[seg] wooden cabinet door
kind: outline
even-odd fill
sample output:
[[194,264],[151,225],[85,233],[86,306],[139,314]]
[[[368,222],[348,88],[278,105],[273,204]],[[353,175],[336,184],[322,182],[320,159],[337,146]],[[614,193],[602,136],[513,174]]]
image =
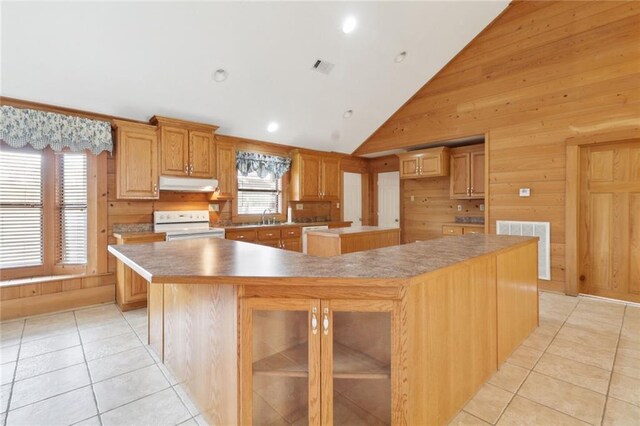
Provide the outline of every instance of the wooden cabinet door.
[[251,425],[276,424],[298,424],[320,425],[320,341],[321,333],[320,302],[316,299],[285,299],[247,298],[241,300],[241,352],[240,357],[241,379],[241,424]]
[[485,153],[483,152],[471,152],[470,171],[470,193],[472,198],[483,198],[485,195]]
[[322,163],[321,157],[311,155],[301,154],[299,155],[300,163],[300,199],[307,201],[317,201],[321,200],[321,191],[322,187],[321,183]]
[[442,159],[441,155],[428,154],[423,156],[421,160],[421,164],[420,175],[423,177],[430,177],[443,176]]
[[470,178],[469,174],[470,168],[470,153],[462,153],[460,154],[455,154],[451,156],[451,170],[450,193],[450,197],[453,199],[460,199],[469,198],[470,184]]
[[187,176],[189,167],[189,132],[185,129],[167,126],[161,126],[160,130],[161,146],[161,175]]
[[341,177],[340,168],[340,163],[339,159],[327,158],[322,160],[322,180],[321,199],[329,201],[339,201],[340,197],[340,175]]
[[120,122],[113,120],[117,127],[116,156],[116,196],[120,199],[159,199],[158,182],[158,142],[155,128],[150,126]]
[[281,248],[285,250],[300,252],[302,251],[302,247],[301,238],[296,238],[292,239],[283,239]]
[[213,134],[199,131],[189,131],[189,154],[190,158],[189,165],[189,175],[193,177],[204,178],[213,178],[215,175],[215,161],[214,156],[215,152],[215,148],[213,140]]
[[401,355],[398,331],[400,326],[397,320],[397,303],[389,300],[321,300],[321,380],[322,392],[321,399],[323,424],[401,424],[401,412],[393,412],[393,408],[402,406],[398,375],[390,366],[399,364],[398,359]]
[[141,301],[146,301],[147,297],[147,288],[148,282],[138,274],[130,268],[125,265],[125,280],[128,282],[125,285],[125,298],[124,302],[129,303]]
[[234,146],[230,143],[217,141],[216,146],[217,179],[220,192],[219,196],[223,198],[233,198],[235,195],[235,191],[237,178],[236,165],[236,156]]
[[417,156],[413,156],[415,157],[400,158],[400,178],[414,178],[419,176],[421,157]]

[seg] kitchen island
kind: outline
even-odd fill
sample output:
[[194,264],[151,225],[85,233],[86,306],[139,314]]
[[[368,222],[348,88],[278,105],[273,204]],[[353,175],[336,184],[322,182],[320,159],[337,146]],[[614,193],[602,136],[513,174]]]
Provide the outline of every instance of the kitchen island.
[[315,256],[327,257],[391,246],[400,244],[400,228],[383,227],[373,226],[358,226],[354,227],[340,228],[312,231],[307,234],[307,254]]
[[444,424],[453,416],[537,325],[537,238],[488,235],[464,235],[325,258],[321,258],[235,241],[205,239],[109,247],[109,251],[149,282],[149,344],[197,404],[210,424],[264,424],[276,422],[324,424]]

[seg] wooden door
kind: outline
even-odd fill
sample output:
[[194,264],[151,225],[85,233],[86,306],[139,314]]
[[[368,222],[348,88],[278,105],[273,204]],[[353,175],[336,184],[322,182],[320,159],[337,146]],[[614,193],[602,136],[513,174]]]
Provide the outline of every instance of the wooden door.
[[378,226],[383,227],[400,227],[400,181],[398,172],[387,172],[378,174]]
[[217,141],[216,145],[217,179],[220,192],[219,196],[223,198],[232,198],[235,196],[236,176],[236,156],[234,146],[229,143]]
[[606,144],[582,148],[581,152],[580,213],[580,226],[579,273],[581,292],[640,303],[640,140],[631,143]]
[[470,153],[462,153],[460,154],[455,154],[451,156],[451,170],[450,193],[450,197],[453,199],[458,199],[469,198],[470,184]]
[[362,184],[362,174],[357,173],[343,172],[343,220],[352,222],[352,226],[362,226],[362,195],[363,191]]
[[340,180],[341,176],[340,169],[340,163],[339,159],[329,158],[325,158],[322,162],[322,189],[321,191],[323,200],[332,201],[339,201],[340,197]]
[[411,157],[400,157],[400,178],[414,178],[419,176],[421,157],[416,155]]
[[480,152],[472,152],[470,162],[470,193],[472,198],[483,198],[485,195],[485,156],[484,151]]
[[149,126],[120,124],[114,121],[118,127],[116,150],[116,174],[117,178],[116,195],[118,199],[159,199],[158,182],[158,143],[155,128]]
[[321,184],[322,162],[321,157],[310,155],[300,154],[299,159],[300,157],[300,200],[314,200],[319,201],[321,198]]
[[180,128],[165,126],[161,126],[161,175],[187,176],[189,169],[189,136],[187,130]]
[[215,148],[213,141],[213,135],[211,132],[189,131],[189,152],[190,158],[189,175],[193,177],[204,178],[213,178],[215,175],[215,162],[214,158]]
[[392,414],[392,407],[400,407],[400,400],[392,401],[393,394],[397,399],[400,395],[399,385],[395,383],[397,372],[393,372],[391,366],[397,365],[400,352],[399,335],[393,330],[398,330],[397,315],[395,302],[379,300],[323,300],[321,306],[321,383],[322,423],[329,425],[372,424],[379,425],[399,424],[400,413]]
[[241,350],[241,423],[246,425],[281,424],[299,424],[320,425],[320,338],[321,334],[320,311],[320,302],[316,299],[283,299],[250,298],[241,300],[242,311]]

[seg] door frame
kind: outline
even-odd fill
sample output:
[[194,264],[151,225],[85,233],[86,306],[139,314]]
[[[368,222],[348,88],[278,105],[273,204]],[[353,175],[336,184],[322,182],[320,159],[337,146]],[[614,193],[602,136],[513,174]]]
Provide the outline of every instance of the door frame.
[[573,296],[577,296],[580,290],[578,277],[580,265],[579,260],[580,238],[579,232],[580,204],[580,184],[582,177],[580,173],[580,159],[584,148],[592,146],[618,142],[623,143],[631,140],[640,138],[640,127],[630,128],[630,129],[594,134],[577,136],[566,139],[565,144],[566,153],[565,210],[565,294]]

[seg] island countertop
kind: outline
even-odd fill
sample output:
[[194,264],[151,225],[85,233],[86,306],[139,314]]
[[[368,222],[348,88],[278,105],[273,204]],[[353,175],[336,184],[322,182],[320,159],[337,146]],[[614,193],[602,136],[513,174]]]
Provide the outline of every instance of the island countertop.
[[337,236],[342,235],[364,233],[378,232],[385,231],[391,231],[395,230],[399,232],[401,228],[393,227],[365,226],[355,226],[357,227],[339,228],[327,229],[310,231],[308,234],[321,234],[325,235],[328,234]]
[[264,284],[345,285],[385,286],[406,284],[408,279],[490,253],[496,253],[530,243],[537,238],[526,237],[472,234],[456,237],[447,237],[403,245],[388,247],[327,258],[321,258],[249,243],[213,238],[173,241],[131,245],[110,245],[108,250],[150,283],[204,283],[247,284],[247,278],[253,278],[252,284]]

